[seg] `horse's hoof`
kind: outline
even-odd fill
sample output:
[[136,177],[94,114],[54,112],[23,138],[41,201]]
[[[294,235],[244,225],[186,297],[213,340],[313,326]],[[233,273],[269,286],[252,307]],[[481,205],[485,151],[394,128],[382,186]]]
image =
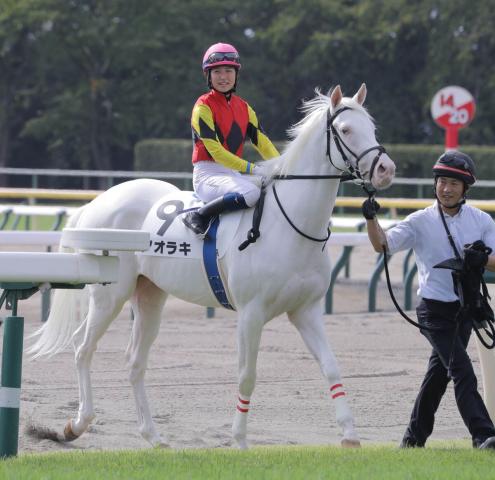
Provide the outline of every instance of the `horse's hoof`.
[[163,440],[160,440],[160,441],[153,443],[153,448],[158,449],[170,449],[171,447],[168,443]]
[[247,441],[237,441],[237,446],[239,450],[248,450],[249,447],[248,446]]
[[357,439],[342,439],[341,444],[342,447],[345,448],[360,448],[361,446],[360,441]]
[[64,429],[64,440],[68,442],[70,442],[75,440],[81,435],[77,435],[73,432],[72,425],[72,420],[69,420]]

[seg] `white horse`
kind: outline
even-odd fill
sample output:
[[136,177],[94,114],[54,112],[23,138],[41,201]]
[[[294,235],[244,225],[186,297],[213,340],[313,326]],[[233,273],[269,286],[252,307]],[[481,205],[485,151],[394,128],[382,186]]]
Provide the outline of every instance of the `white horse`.
[[[343,97],[340,86],[335,87],[329,96],[320,94],[305,104],[306,116],[290,131],[293,138],[280,158],[261,163],[269,173],[270,187],[276,184],[279,207],[272,188],[267,188],[264,211],[260,227],[261,237],[244,251],[238,250],[252,224],[253,210],[227,214],[240,216],[239,226],[219,263],[228,296],[238,315],[238,401],[232,428],[233,436],[240,448],[247,448],[247,415],[255,385],[257,358],[263,326],[270,320],[285,312],[302,337],[328,382],[336,413],[336,420],[342,431],[342,446],[360,446],[336,360],[325,335],[322,301],[330,281],[331,268],[328,252],[322,246],[337,195],[340,174],[350,172],[361,181],[368,180],[377,190],[389,186],[395,174],[395,165],[376,140],[373,120],[362,105],[367,93],[364,83],[352,98]],[[120,279],[115,285],[89,285],[89,309],[85,320],[78,324],[73,306],[76,290],[56,290],[51,314],[30,351],[34,356],[52,355],[73,342],[78,375],[80,403],[77,418],[70,420],[64,430],[65,440],[73,440],[87,430],[95,415],[91,390],[90,365],[98,341],[121,310],[127,299],[131,300],[134,317],[132,332],[126,354],[137,410],[139,432],[154,446],[168,446],[154,426],[145,390],[144,377],[150,348],[158,333],[162,309],[168,294],[205,306],[219,306],[207,281],[201,264],[189,260],[122,253],[120,263]],[[70,227],[141,229],[148,212],[164,195],[181,192],[169,183],[144,179],[127,182],[111,188],[82,208],[70,221]],[[300,177],[282,182],[279,175]]]

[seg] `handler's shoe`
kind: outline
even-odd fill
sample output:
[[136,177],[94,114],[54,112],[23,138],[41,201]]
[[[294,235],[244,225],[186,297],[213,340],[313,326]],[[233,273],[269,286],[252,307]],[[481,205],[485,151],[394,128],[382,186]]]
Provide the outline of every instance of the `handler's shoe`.
[[424,445],[420,444],[416,441],[408,437],[404,437],[399,446],[400,449],[415,448],[424,448]]
[[482,449],[495,449],[495,436],[493,436],[488,438],[477,448]]

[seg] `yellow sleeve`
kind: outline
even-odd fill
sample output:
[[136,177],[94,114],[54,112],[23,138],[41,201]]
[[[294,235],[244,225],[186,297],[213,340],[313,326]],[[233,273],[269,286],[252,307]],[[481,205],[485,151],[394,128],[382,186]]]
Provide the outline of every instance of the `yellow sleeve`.
[[248,129],[248,134],[250,138],[253,145],[260,154],[262,158],[266,160],[280,155],[276,148],[270,140],[262,128],[253,109],[248,105],[249,122]]
[[201,104],[195,106],[192,113],[192,117],[191,121],[192,127],[197,136],[201,140],[214,161],[228,168],[244,173],[251,173],[254,166],[254,164],[246,161],[227,150],[221,143],[216,133],[212,113],[210,109],[207,105]]

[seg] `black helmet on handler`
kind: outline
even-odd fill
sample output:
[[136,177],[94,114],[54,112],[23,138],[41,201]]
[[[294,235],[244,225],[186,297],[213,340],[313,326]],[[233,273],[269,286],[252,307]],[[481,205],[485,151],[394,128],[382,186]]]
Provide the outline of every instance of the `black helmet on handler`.
[[441,176],[455,178],[464,182],[467,188],[475,183],[476,180],[475,175],[475,166],[473,160],[466,154],[456,150],[449,150],[440,156],[433,167],[433,172],[436,183],[437,178]]

